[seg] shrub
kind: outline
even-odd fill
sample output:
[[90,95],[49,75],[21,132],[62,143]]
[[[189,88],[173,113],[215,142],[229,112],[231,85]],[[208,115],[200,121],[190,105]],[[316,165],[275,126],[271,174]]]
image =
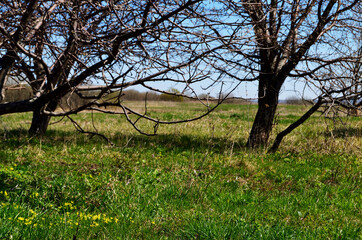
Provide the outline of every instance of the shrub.
[[294,96],[292,97],[288,97],[285,101],[286,104],[291,105],[303,105],[307,102],[304,99],[295,97]]
[[[183,96],[179,96],[171,94],[162,93],[160,96],[160,100],[165,101],[166,101],[183,102],[184,100]],[[171,93],[179,94],[181,92],[174,88],[173,88],[168,91]]]

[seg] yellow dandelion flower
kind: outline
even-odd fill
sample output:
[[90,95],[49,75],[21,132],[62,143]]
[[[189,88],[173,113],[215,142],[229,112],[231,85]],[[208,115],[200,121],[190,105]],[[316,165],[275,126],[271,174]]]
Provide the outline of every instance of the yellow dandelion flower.
[[25,219],[22,217],[18,217],[19,222],[20,221],[24,221]]
[[103,220],[107,225],[110,221],[111,222],[113,221],[109,218],[105,217]]
[[95,227],[99,226],[99,224],[95,222],[94,222],[89,226],[91,227]]
[[34,192],[34,194],[33,192],[31,196],[34,198],[34,197],[38,197],[39,195],[39,193],[38,192]]
[[36,216],[37,214],[34,210],[30,209],[29,211],[31,214]]

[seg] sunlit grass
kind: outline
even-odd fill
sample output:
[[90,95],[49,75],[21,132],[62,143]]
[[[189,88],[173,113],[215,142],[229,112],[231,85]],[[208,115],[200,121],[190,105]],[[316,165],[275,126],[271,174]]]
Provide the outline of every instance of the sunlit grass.
[[[264,148],[253,152],[244,147],[256,108],[252,105],[238,105],[226,104],[202,120],[178,125],[159,126],[159,136],[147,137],[138,134],[121,116],[81,113],[73,117],[86,129],[94,130],[93,125],[114,142],[115,147],[100,138],[76,133],[69,119],[50,126],[47,136],[39,138],[29,138],[26,132],[31,120],[31,114],[17,114],[1,117],[0,178],[0,239],[160,239],[194,239],[358,239],[361,234],[361,188],[361,118],[345,118],[340,121],[326,121],[316,115],[284,140],[279,151],[274,154],[266,154]],[[151,102],[147,110],[156,117],[171,120],[195,116],[200,112],[199,106],[187,103],[170,105]],[[276,122],[274,136],[302,113],[301,107],[282,107]],[[144,130],[153,130],[152,123],[141,122],[140,127]],[[138,107],[142,113],[143,105]]]

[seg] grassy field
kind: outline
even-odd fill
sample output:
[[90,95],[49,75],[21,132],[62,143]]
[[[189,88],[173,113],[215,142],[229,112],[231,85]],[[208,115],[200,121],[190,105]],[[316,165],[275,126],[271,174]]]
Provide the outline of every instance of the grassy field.
[[[256,105],[241,105],[225,104],[210,115],[198,121],[175,125],[164,125],[159,127],[159,134],[153,138],[138,134],[122,116],[82,113],[73,117],[87,130],[93,130],[93,124],[99,132],[109,137],[116,144],[112,147],[100,138],[77,133],[68,119],[50,126],[46,136],[39,138],[28,138],[27,133],[32,114],[16,114],[0,117],[0,239],[361,239],[361,141],[362,119],[357,117],[328,120],[318,115],[314,116],[284,140],[279,151],[273,154],[267,154],[265,149],[252,151],[244,147],[256,109]],[[167,120],[174,120],[198,115],[204,109],[193,103],[150,103],[147,110],[154,117]],[[305,106],[280,106],[273,137],[305,111]],[[141,120],[138,125],[144,130],[152,132],[153,125]],[[144,111],[142,104],[130,101],[129,105]]]

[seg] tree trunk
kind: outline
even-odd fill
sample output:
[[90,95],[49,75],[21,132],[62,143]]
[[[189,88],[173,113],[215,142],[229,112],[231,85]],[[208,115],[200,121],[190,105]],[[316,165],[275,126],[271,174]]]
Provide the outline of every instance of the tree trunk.
[[247,146],[251,148],[256,148],[263,145],[267,145],[269,137],[272,130],[274,117],[275,115],[278,103],[279,92],[282,81],[273,81],[273,78],[264,78],[259,80],[259,89],[258,110],[248,139]]
[[[39,136],[45,134],[46,131],[48,127],[51,118],[52,117],[43,113],[42,112],[42,108],[40,108],[34,111],[33,112],[33,116],[31,126],[29,130],[29,134],[32,136],[38,135]],[[48,105],[46,109],[48,110],[46,111],[54,111],[56,108],[58,104],[58,102],[56,101],[51,101]]]

